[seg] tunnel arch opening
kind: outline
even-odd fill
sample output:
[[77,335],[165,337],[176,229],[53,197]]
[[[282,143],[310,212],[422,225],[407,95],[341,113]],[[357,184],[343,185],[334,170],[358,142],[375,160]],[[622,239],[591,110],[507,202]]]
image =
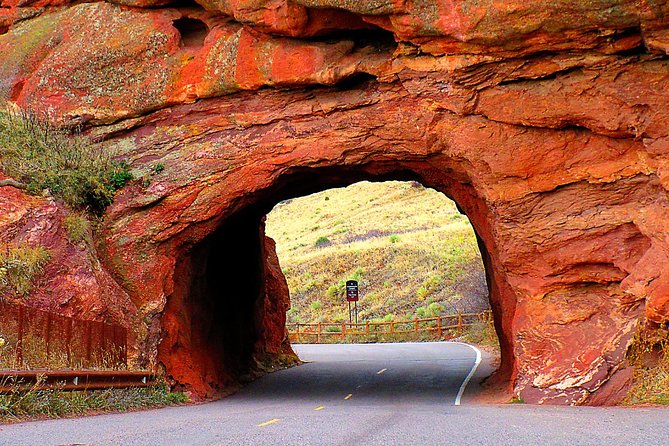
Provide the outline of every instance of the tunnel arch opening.
[[456,203],[460,212],[468,216],[475,231],[485,270],[497,334],[500,340],[501,364],[493,381],[497,383],[509,383],[514,365],[510,339],[506,338],[502,310],[512,313],[512,309],[504,308],[500,292],[504,290],[496,282],[494,267],[486,239],[491,240],[485,207],[467,180],[435,169],[424,161],[406,164],[386,160],[355,166],[293,167],[277,176],[270,187],[258,191],[235,204],[229,212],[219,218],[216,229],[197,243],[185,249],[177,261],[174,291],[168,299],[162,318],[162,339],[158,348],[158,360],[164,367],[168,378],[177,389],[186,389],[202,396],[212,396],[227,392],[241,381],[246,381],[264,370],[266,364],[294,357],[286,335],[285,318],[289,303],[289,292],[276,255],[274,242],[265,235],[264,218],[278,202],[363,181],[414,181],[443,193]]
[[[292,343],[328,342],[345,336],[347,330],[361,331],[372,330],[369,336],[358,335],[346,336],[347,342],[438,340],[437,331],[425,332],[426,327],[437,322],[425,323],[414,321],[439,316],[480,313],[490,309],[484,270],[474,231],[467,217],[460,213],[453,202],[439,192],[414,181],[364,182],[341,188],[335,188],[278,203],[266,217],[266,234],[274,240],[279,261],[290,291],[290,308],[286,317]],[[356,309],[360,324],[394,322],[394,330],[421,329],[414,333],[403,333],[398,337],[378,333],[375,325],[342,328],[341,324],[354,320]],[[359,285],[359,302],[349,311],[345,296],[346,280],[356,280]],[[491,334],[477,324],[475,328],[486,334]],[[318,328],[323,336],[311,333]],[[444,336],[452,337],[455,333],[445,332]],[[445,326],[450,319],[443,319]]]

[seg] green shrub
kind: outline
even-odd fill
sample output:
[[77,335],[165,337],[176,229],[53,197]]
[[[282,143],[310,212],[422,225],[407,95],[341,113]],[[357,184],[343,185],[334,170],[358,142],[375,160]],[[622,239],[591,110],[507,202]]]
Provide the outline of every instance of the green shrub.
[[68,235],[68,239],[73,243],[78,243],[87,239],[90,231],[90,223],[85,216],[77,213],[70,213],[64,219],[64,226]]
[[438,291],[442,282],[442,279],[440,275],[433,275],[426,279],[423,283],[416,291],[416,296],[418,300],[424,300],[429,295],[434,293]]
[[359,282],[361,281],[365,273],[364,269],[360,267],[358,267],[354,272],[347,280],[355,280]]
[[319,247],[324,246],[330,244],[330,240],[326,237],[324,236],[320,236],[315,242],[315,246]]
[[428,305],[427,310],[427,311],[429,315],[428,317],[435,317],[439,316],[443,312],[443,308],[439,303],[433,302]]
[[511,404],[524,404],[525,402],[523,398],[523,397],[518,394],[511,398],[512,399],[508,402]]
[[397,235],[393,235],[389,236],[390,243],[396,243],[400,241],[400,237]]
[[420,307],[416,309],[416,314],[417,318],[430,318],[439,316],[443,311],[443,307],[439,303],[433,302],[425,307]]
[[419,300],[424,300],[426,296],[427,296],[429,292],[426,286],[424,285],[422,285],[417,289],[416,294],[416,298]]
[[311,303],[310,308],[315,311],[319,310],[322,308],[322,304],[320,300],[318,300]]
[[164,165],[163,163],[156,163],[151,169],[152,174],[155,175],[159,174],[164,171],[165,166]]
[[15,247],[8,247],[4,252],[0,250],[0,291],[6,291],[8,290],[20,295],[26,295],[32,290],[33,280],[42,270],[48,262],[50,258],[50,254],[48,250],[41,246],[20,245]]
[[51,194],[62,199],[74,209],[86,210],[96,214],[101,214],[107,206],[112,203],[115,193],[133,179],[128,162],[114,160],[110,153],[80,134],[70,134],[54,127],[31,114],[0,109],[0,168],[9,176],[24,184],[27,191],[33,194],[41,194],[44,189],[49,190]]
[[332,285],[327,289],[327,293],[328,297],[333,298],[342,297],[345,291],[345,283],[342,281],[340,281],[336,284]]

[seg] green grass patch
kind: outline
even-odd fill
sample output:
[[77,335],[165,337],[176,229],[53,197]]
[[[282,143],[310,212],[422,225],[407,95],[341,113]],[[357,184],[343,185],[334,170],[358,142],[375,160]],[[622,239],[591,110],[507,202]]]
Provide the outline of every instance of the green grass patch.
[[53,196],[63,199],[72,209],[83,210],[99,215],[111,204],[117,191],[127,184],[133,177],[127,162],[115,160],[101,145],[92,143],[89,139],[76,132],[69,133],[53,126],[29,113],[11,111],[6,107],[0,109],[0,168],[4,173],[22,184],[28,192],[38,195],[47,189]]
[[65,216],[63,223],[70,241],[75,244],[85,241],[92,242],[91,237],[91,225],[87,217],[81,213],[73,212]]

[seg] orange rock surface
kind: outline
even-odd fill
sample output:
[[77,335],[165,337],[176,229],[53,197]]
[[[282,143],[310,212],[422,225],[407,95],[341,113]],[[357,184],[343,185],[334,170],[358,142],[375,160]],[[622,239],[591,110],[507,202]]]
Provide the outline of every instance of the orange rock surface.
[[[71,268],[101,262],[72,282],[95,284],[74,303],[59,303],[61,311],[97,314],[88,302],[97,302],[133,330],[133,362],[138,366],[161,364],[174,384],[206,396],[225,391],[261,362],[290,352],[284,330],[287,290],[271,242],[264,237],[263,216],[280,200],[360,180],[412,179],[446,193],[468,215],[480,239],[502,351],[502,364],[496,378],[527,401],[561,404],[615,403],[630,376],[624,353],[641,326],[663,334],[669,320],[668,142],[669,78],[667,4],[641,1],[485,1],[205,0],[187,5],[148,1],[82,4],[0,2],[0,97],[46,116],[59,125],[83,125],[110,150],[129,161],[140,179],[121,191],[105,215],[92,258],[53,259],[36,296],[58,289]],[[53,213],[44,221],[59,222],[62,206],[50,199],[29,197],[8,186],[0,187],[0,204],[9,216],[24,213],[26,225],[46,209]],[[26,233],[27,229],[1,214],[0,233]],[[160,163],[165,171],[150,176],[151,168]],[[48,239],[46,227],[35,236]],[[45,297],[30,297],[48,307]]]

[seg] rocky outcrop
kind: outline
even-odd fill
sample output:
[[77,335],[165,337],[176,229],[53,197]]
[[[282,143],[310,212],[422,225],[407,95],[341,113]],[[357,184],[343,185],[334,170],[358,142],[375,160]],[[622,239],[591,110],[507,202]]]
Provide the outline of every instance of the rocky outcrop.
[[[203,1],[190,4],[135,0],[129,2],[2,4],[6,33],[0,36],[0,95],[22,107],[33,109],[63,126],[83,125],[110,150],[129,160],[140,180],[124,189],[106,214],[98,236],[99,259],[120,288],[116,294],[123,303],[125,321],[134,331],[134,362],[139,365],[162,363],[175,383],[206,395],[230,385],[262,357],[290,353],[283,332],[287,294],[270,242],[264,239],[263,217],[279,200],[365,179],[412,179],[446,193],[468,215],[480,239],[502,351],[502,364],[497,377],[527,401],[566,404],[606,403],[618,398],[629,374],[624,354],[639,325],[662,331],[669,320],[669,252],[667,188],[669,77],[667,7],[664,3],[626,0],[551,2],[412,1],[272,0]],[[21,195],[10,199],[21,203],[45,200]],[[0,189],[7,196],[17,193],[8,185]]]
[[29,305],[67,316],[86,315],[89,320],[114,321],[127,326],[131,323],[125,310],[134,306],[125,292],[101,266],[92,237],[91,229],[86,227],[80,228],[83,233],[75,239],[68,232],[67,218],[80,218],[50,197],[31,196],[13,185],[0,186],[0,248],[3,255],[9,250],[25,247],[42,248],[47,251],[49,260],[44,269],[35,277],[33,289],[26,295],[16,295],[12,287],[0,287],[0,298],[15,299]]

